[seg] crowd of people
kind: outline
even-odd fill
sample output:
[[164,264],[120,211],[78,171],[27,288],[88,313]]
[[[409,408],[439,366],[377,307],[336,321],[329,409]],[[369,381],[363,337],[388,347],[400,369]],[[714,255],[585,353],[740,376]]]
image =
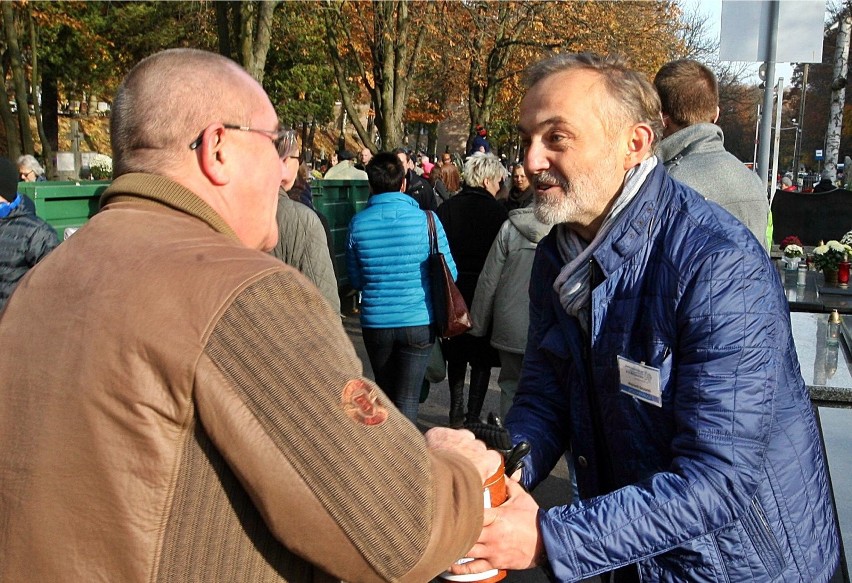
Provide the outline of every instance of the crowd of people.
[[[527,69],[518,123],[524,160],[508,169],[492,151],[482,127],[462,163],[448,152],[432,163],[404,150],[339,152],[325,179],[367,179],[371,198],[349,225],[346,255],[349,280],[362,293],[361,328],[374,376],[368,379],[341,323],[327,224],[313,206],[309,174],[299,160],[296,135],[282,127],[266,92],[245,70],[220,54],[173,48],[140,61],[121,83],[111,113],[114,180],[102,196],[100,212],[60,246],[24,208],[17,186],[32,166],[0,165],[0,240],[25,229],[44,234],[0,312],[0,343],[29,358],[0,359],[0,580],[428,581],[446,569],[457,575],[541,566],[556,581],[578,581],[604,573],[609,581],[828,581],[837,567],[839,539],[816,422],[795,354],[784,292],[764,245],[768,201],[722,144],[715,76],[694,60],[669,63],[650,81],[615,57],[561,53]],[[440,253],[474,317],[470,332],[439,342],[452,398],[445,425],[422,434],[415,425],[425,372],[437,342],[427,266],[432,221]],[[530,446],[517,471],[507,478],[508,501],[483,509],[483,485],[501,466],[506,443]],[[545,510],[529,494],[565,456],[577,496]],[[499,367],[500,421],[484,422],[482,408],[492,370]]]

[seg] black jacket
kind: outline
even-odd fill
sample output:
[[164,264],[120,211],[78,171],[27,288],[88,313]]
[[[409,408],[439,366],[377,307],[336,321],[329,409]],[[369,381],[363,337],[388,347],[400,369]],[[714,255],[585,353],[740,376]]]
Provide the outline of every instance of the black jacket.
[[455,261],[458,271],[457,285],[468,306],[472,305],[474,293],[479,275],[483,268],[491,246],[508,214],[504,206],[484,189],[464,186],[461,191],[442,204],[437,210],[437,214],[445,230],[452,255]]
[[406,176],[407,188],[405,193],[417,200],[421,210],[436,210],[438,205],[435,198],[435,194],[433,189],[429,182],[419,176],[414,171],[409,170]]
[[26,273],[32,267],[59,244],[58,236],[52,227],[29,211],[29,207],[24,200],[4,218],[0,218],[0,309],[4,306],[20,280]]

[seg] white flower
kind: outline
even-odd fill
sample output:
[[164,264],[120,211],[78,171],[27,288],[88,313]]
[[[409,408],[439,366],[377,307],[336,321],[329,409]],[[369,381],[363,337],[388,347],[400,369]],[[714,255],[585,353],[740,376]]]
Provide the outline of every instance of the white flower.
[[847,252],[849,249],[848,247],[835,240],[829,240],[826,245],[831,249],[838,252],[843,253]]
[[802,257],[804,253],[803,247],[793,244],[789,244],[784,249],[784,255],[789,258]]
[[97,154],[90,160],[90,168],[93,178],[98,179],[107,179],[111,178],[112,172],[112,159],[108,156],[101,154]]
[[112,171],[112,159],[108,156],[101,154],[97,154],[93,156],[90,162],[90,168],[98,168],[106,172],[111,173]]

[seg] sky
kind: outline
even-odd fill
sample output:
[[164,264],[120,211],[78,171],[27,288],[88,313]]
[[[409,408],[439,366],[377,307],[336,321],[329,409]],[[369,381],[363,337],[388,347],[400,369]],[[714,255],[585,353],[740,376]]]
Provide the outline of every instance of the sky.
[[[686,7],[690,8],[697,7],[698,14],[703,14],[706,18],[708,22],[710,31],[718,39],[720,33],[721,27],[722,0],[682,0],[682,4]],[[781,77],[784,79],[784,85],[789,87],[792,74],[793,67],[787,63],[776,63],[775,72],[776,78]],[[752,68],[754,82],[760,82],[757,73],[759,65],[756,62]]]

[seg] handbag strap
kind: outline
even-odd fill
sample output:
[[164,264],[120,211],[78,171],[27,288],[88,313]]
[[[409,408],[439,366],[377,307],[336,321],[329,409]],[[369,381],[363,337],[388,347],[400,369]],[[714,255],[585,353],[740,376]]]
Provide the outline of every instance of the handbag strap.
[[427,217],[427,221],[429,234],[430,254],[434,255],[438,254],[438,243],[436,230],[434,220],[433,213],[430,211],[424,211]]

